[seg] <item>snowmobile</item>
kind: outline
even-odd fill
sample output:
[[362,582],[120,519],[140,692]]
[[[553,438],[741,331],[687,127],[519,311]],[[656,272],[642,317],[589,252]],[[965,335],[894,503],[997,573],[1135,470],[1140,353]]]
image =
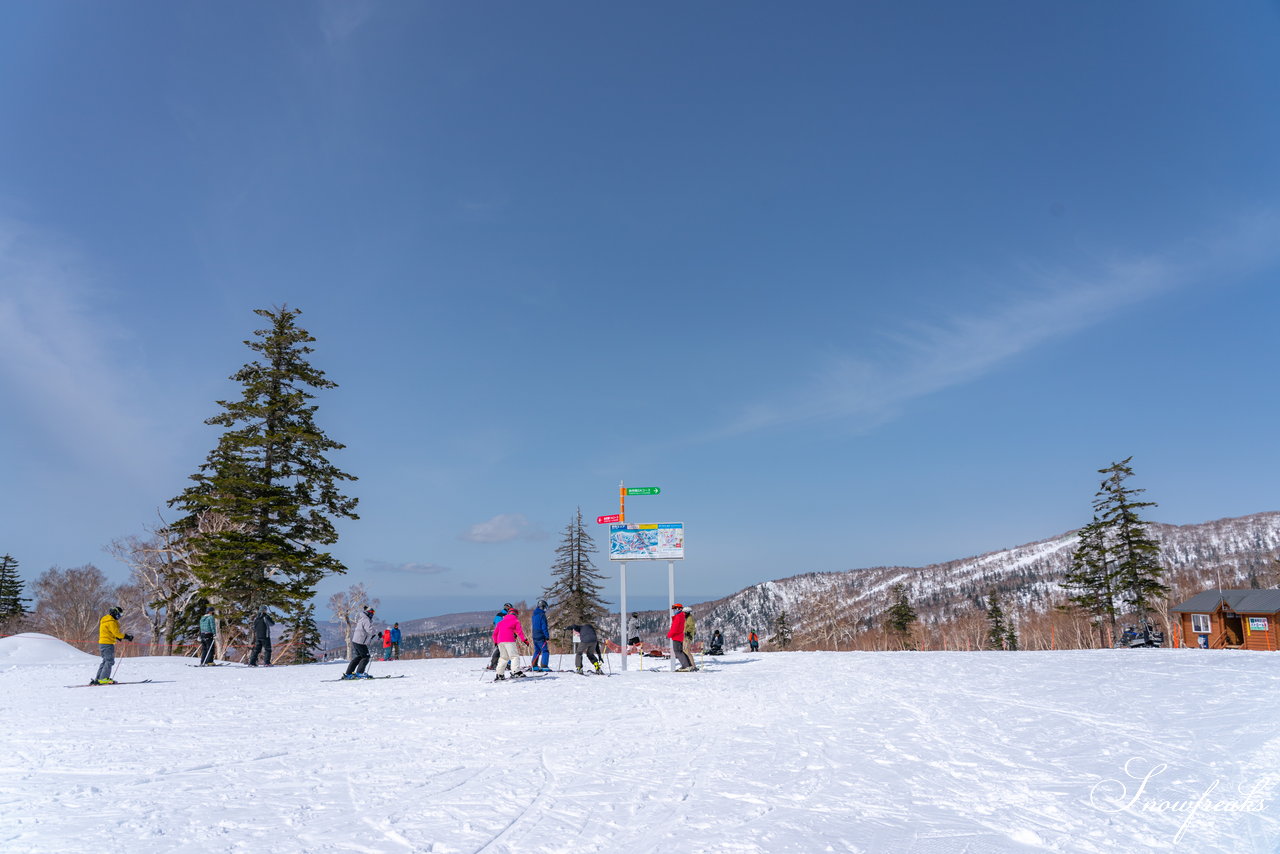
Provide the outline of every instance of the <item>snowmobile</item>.
[[1115,644],[1115,648],[1157,648],[1162,646],[1164,641],[1163,632],[1157,630],[1148,624],[1144,624],[1140,629],[1135,626],[1126,626],[1120,637]]

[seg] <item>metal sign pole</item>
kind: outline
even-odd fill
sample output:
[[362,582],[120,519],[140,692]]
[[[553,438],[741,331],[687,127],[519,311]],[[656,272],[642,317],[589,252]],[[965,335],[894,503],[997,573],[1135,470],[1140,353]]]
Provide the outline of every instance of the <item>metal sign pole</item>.
[[627,607],[626,562],[621,562],[620,579],[621,579],[620,614],[621,631],[620,635],[621,670],[625,672],[627,668],[628,651],[627,642],[627,618],[628,612]]

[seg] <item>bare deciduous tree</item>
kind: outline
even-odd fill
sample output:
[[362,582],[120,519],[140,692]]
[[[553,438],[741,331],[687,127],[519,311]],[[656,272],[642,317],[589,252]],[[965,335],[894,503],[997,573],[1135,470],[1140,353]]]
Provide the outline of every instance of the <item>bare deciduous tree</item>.
[[357,614],[368,607],[375,607],[379,604],[379,600],[369,598],[363,584],[357,583],[347,590],[333,594],[329,600],[329,606],[338,621],[343,627],[347,660],[353,656],[352,634]]
[[37,630],[54,636],[88,651],[97,650],[99,619],[115,604],[118,590],[96,566],[88,564],[65,570],[55,567],[51,568],[37,578],[33,586],[36,601],[33,622]]

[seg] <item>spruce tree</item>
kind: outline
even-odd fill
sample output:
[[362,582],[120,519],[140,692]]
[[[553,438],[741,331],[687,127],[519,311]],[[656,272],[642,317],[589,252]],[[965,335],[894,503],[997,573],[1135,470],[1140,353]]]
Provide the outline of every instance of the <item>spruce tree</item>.
[[988,644],[991,649],[998,650],[1004,650],[1008,638],[1009,626],[1006,622],[1004,612],[1000,604],[997,592],[993,589],[989,594],[987,604],[987,617],[989,625],[988,638]]
[[285,662],[295,664],[305,664],[315,661],[314,650],[320,647],[322,638],[315,620],[315,605],[309,603],[301,607],[296,606],[283,617],[284,631],[280,642],[286,649]]
[[591,557],[598,549],[584,525],[580,506],[574,518],[567,524],[560,544],[555,551],[556,559],[551,568],[552,583],[542,591],[542,597],[552,603],[549,625],[553,631],[563,630],[566,626],[587,622],[600,629],[608,613],[608,602],[602,599],[600,582],[605,577],[595,570]]
[[889,591],[893,601],[886,613],[886,626],[890,632],[897,636],[899,643],[905,648],[910,644],[910,633],[913,625],[919,618],[909,601],[906,585],[899,583],[892,586]]
[[783,610],[777,616],[774,623],[774,634],[770,642],[782,649],[787,649],[792,642],[793,638],[792,627],[791,629],[789,618],[785,610]]
[[0,625],[9,626],[19,622],[28,614],[25,605],[30,600],[21,596],[24,584],[17,572],[18,561],[7,553],[0,557]]
[[314,337],[294,323],[301,311],[281,307],[254,312],[270,323],[244,343],[259,356],[230,377],[243,387],[240,400],[218,401],[223,410],[205,422],[226,429],[198,472],[189,478],[195,483],[169,502],[184,514],[172,526],[195,556],[192,568],[202,598],[218,603],[221,615],[233,621],[243,621],[262,604],[291,612],[309,600],[315,585],[327,575],[345,573],[345,567],[331,554],[318,548],[337,542],[335,518],[356,519],[357,500],[341,494],[340,483],[356,479],[333,465],[325,454],[345,447],[327,437],[315,423],[314,390],[337,387],[307,361]]
[[1147,532],[1147,524],[1138,514],[1139,509],[1158,506],[1155,502],[1134,500],[1146,490],[1126,487],[1124,481],[1133,475],[1130,457],[1098,472],[1107,476],[1098,492],[1094,507],[1106,532],[1106,540],[1114,562],[1116,588],[1128,608],[1145,624],[1157,600],[1164,598],[1170,590],[1161,582],[1164,570],[1160,565],[1160,546]]
[[1078,531],[1079,542],[1072,555],[1070,570],[1063,580],[1063,585],[1068,591],[1068,598],[1071,603],[1091,616],[1098,627],[1101,639],[1105,642],[1107,627],[1113,639],[1116,634],[1116,605],[1115,572],[1106,542],[1106,532],[1099,518],[1095,515],[1092,521]]

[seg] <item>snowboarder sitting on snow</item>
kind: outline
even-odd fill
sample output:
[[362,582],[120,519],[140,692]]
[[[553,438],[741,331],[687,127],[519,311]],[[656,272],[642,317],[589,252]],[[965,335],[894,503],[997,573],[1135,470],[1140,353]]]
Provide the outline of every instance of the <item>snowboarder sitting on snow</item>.
[[266,604],[259,607],[258,613],[253,622],[255,641],[248,664],[252,667],[257,667],[257,660],[260,652],[264,653],[264,666],[272,666],[272,646],[270,634],[271,628],[274,624],[274,620],[269,616]]
[[89,684],[116,684],[111,675],[114,668],[115,654],[115,643],[120,640],[133,641],[133,636],[122,632],[118,621],[123,609],[117,606],[111,608],[107,614],[100,618],[99,633],[99,643],[102,660],[96,676]]
[[513,677],[522,677],[526,674],[519,670],[517,665],[519,654],[517,644],[517,638],[524,643],[528,643],[519,620],[519,614],[515,608],[511,608],[495,626],[493,633],[493,641],[498,646],[500,654],[495,681],[502,681],[506,678],[504,674],[510,663]]
[[592,664],[596,673],[601,673],[601,662],[597,656],[598,644],[598,636],[595,627],[589,622],[565,627],[572,632],[575,670],[578,674],[583,672],[582,658],[584,653]]
[[536,672],[550,672],[549,661],[549,627],[546,615],[548,604],[545,599],[540,599],[533,613],[532,622],[532,636],[534,646],[531,669]]
[[376,634],[371,622],[376,611],[372,608],[367,608],[357,621],[352,634],[353,656],[342,679],[373,678],[364,672],[370,660],[368,644]]
[[200,662],[201,666],[213,664],[214,641],[216,626],[212,605],[206,607],[204,615],[199,619],[199,634],[201,646],[201,658]]
[[[513,607],[511,603],[506,603],[501,611],[497,612],[493,620],[493,624],[495,628],[502,619],[511,611]],[[500,649],[495,642],[490,662],[486,669],[491,670],[495,670],[501,653]]]
[[672,642],[674,656],[679,664],[677,671],[690,671],[695,669],[684,649],[685,627],[687,616],[687,609],[682,605],[677,603],[672,606],[672,620],[670,629],[667,636]]
[[723,635],[717,628],[713,632],[710,643],[710,647],[707,654],[718,656],[723,655]]

